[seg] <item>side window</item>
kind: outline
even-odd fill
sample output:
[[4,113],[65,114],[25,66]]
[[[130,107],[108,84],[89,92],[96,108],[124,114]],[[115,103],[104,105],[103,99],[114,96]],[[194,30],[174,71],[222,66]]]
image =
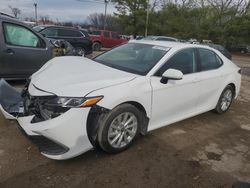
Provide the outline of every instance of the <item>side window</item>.
[[110,33],[108,32],[104,32],[104,37],[106,38],[110,38]]
[[56,28],[47,28],[43,30],[42,29],[41,34],[42,34],[47,37],[54,37],[58,36],[58,32]]
[[161,68],[157,71],[156,76],[162,76],[162,75],[166,70],[171,68],[174,69],[180,70],[183,74],[187,74],[196,72],[197,70],[196,62],[195,53],[194,49],[185,49],[179,52],[178,52],[169,59]]
[[4,36],[5,40],[6,43],[12,45],[30,47],[38,47],[36,48],[42,47],[43,41],[36,35],[33,32],[26,28],[22,26],[9,23],[3,23]]
[[222,64],[222,60],[213,52],[209,50],[205,49],[199,49],[200,58],[201,64],[201,70],[203,71],[215,69],[221,66]]
[[58,36],[67,37],[82,37],[82,34],[78,31],[67,29],[58,29]]
[[93,31],[89,30],[89,34],[94,35],[101,35],[101,32],[97,30],[91,30]]

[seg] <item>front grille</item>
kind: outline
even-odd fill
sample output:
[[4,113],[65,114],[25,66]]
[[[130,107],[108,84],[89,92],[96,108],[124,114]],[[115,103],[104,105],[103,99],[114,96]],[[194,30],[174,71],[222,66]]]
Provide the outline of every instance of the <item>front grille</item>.
[[69,150],[66,146],[63,146],[54,142],[51,140],[43,136],[29,136],[29,138],[32,142],[33,143],[38,146],[39,150],[43,153],[51,155],[59,155],[65,153]]
[[34,136],[27,135],[25,131],[21,128],[23,127],[18,126],[22,133],[34,144],[38,147],[40,152],[50,155],[58,155],[66,153],[69,149],[67,147],[57,143],[45,137],[40,135]]

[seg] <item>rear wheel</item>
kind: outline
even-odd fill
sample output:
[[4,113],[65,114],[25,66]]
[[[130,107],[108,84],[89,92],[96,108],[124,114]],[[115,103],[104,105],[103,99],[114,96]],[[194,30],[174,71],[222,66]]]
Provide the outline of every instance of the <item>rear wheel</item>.
[[229,108],[233,100],[234,94],[234,88],[233,90],[232,86],[228,85],[223,91],[220,97],[216,107],[215,110],[217,113],[221,114],[227,111]]
[[94,51],[100,51],[101,49],[101,44],[98,42],[94,42],[93,45],[93,47],[92,47]]
[[128,148],[133,142],[137,136],[139,131],[139,128],[142,122],[142,115],[140,111],[134,106],[129,104],[124,104],[119,106],[114,109],[103,118],[100,122],[98,133],[98,142],[101,148],[105,151],[109,153],[117,153],[122,151]]

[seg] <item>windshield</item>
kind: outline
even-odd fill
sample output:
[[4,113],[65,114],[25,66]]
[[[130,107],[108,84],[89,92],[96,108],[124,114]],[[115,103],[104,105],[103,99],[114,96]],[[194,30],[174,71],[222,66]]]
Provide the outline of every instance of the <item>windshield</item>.
[[34,30],[38,32],[39,32],[45,28],[44,26],[36,26],[32,28],[34,29]]
[[141,75],[146,75],[169,50],[171,48],[165,47],[146,44],[133,43],[129,43],[124,45],[123,45],[113,49],[105,53],[98,56],[94,59],[95,61],[100,63],[120,70]]

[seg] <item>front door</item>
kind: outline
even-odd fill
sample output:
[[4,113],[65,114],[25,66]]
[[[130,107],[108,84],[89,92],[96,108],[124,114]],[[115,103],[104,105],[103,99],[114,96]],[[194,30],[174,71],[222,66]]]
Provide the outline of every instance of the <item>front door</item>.
[[2,56],[1,65],[0,75],[4,77],[21,77],[25,76],[30,75],[37,70],[51,58],[52,54],[50,47],[48,47],[48,43],[37,35],[33,31],[22,25],[15,24],[11,23],[3,22],[2,26],[4,42],[1,48],[1,52]]
[[[198,97],[197,93],[200,90],[196,87],[197,73],[197,68],[196,59],[197,61],[195,50],[190,48],[191,49],[185,49],[177,53],[173,56],[157,71],[155,75],[151,77],[151,85],[153,90],[152,99],[152,115],[150,120],[149,131],[166,125],[186,118],[196,111],[196,101]],[[160,82],[162,74],[169,68],[180,70],[184,74],[182,80],[168,80],[168,83],[164,84]]]

